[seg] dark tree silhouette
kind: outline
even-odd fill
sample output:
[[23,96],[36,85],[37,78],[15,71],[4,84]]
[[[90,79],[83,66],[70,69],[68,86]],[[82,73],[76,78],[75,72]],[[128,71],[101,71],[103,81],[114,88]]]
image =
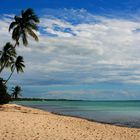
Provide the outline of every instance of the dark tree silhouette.
[[16,99],[20,96],[21,96],[21,92],[22,90],[20,86],[15,86],[17,87],[12,88],[13,94],[12,92],[12,97]]
[[12,62],[13,64],[14,59],[16,56],[16,52],[14,48],[13,49],[13,45],[8,42],[8,44],[7,42],[5,46],[4,46],[2,51],[0,51],[0,74],[4,68],[7,67],[11,67]]
[[[29,36],[33,37],[36,41],[38,41],[38,37],[36,34],[37,30],[38,32],[38,27],[39,19],[38,17],[31,8],[24,10],[23,10],[22,9],[21,14],[20,16],[16,16],[14,17],[14,21],[10,24],[9,29],[9,33],[12,29],[12,39],[15,40],[15,44],[14,46],[10,43],[9,42],[4,46],[2,51],[0,51],[0,74],[5,68],[9,68],[11,69],[11,73],[7,80],[5,82],[1,77],[0,80],[0,104],[7,103],[11,100],[9,93],[8,95],[6,84],[16,69],[17,73],[21,72],[25,72],[23,70],[25,66],[24,63],[22,55],[17,57],[16,52],[16,46],[19,45],[20,38],[22,41],[24,46],[26,46],[28,45],[28,41],[27,37]],[[13,95],[16,99],[20,95],[21,89],[18,85],[14,89],[12,96]]]
[[0,80],[0,104],[4,104],[7,103],[11,100],[11,96],[8,94],[6,84],[5,86],[4,81],[1,77]]
[[37,26],[39,22],[39,18],[38,17],[30,7],[29,9],[21,11],[21,16],[16,16],[14,17],[14,21],[10,24],[9,29],[9,31],[13,30],[12,33],[12,39],[16,41],[14,48],[15,47],[18,45],[19,45],[19,40],[21,37],[23,44],[23,45],[27,46],[28,44],[27,35],[29,35],[35,39],[37,42],[38,40],[38,38],[34,31],[38,31],[38,26]]
[[18,56],[15,62],[12,63],[11,68],[11,73],[7,80],[6,80],[5,84],[8,82],[15,70],[16,68],[17,73],[22,72],[24,72],[23,68],[25,67],[23,57],[22,56]]

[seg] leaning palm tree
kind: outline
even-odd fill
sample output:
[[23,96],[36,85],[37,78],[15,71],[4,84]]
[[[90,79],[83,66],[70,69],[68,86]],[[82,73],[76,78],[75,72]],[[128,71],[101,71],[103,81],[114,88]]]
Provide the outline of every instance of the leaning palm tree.
[[34,31],[38,31],[38,27],[39,19],[38,17],[30,7],[29,9],[21,11],[21,16],[16,16],[14,17],[14,21],[10,24],[9,29],[9,31],[13,30],[12,35],[12,39],[16,41],[14,48],[15,47],[18,45],[19,45],[19,40],[21,37],[23,44],[23,45],[27,46],[28,44],[27,35],[29,35],[35,39],[37,42],[38,40],[38,38]]
[[15,62],[13,62],[13,64],[11,66],[11,73],[7,80],[6,79],[5,84],[8,82],[15,70],[16,68],[17,73],[22,72],[24,72],[23,68],[25,67],[23,57],[22,56],[18,56]]
[[12,97],[16,99],[19,97],[17,96],[21,96],[21,92],[22,90],[20,86],[17,86],[12,88],[13,94],[12,92]]
[[16,52],[13,46],[13,45],[8,42],[8,44],[7,42],[5,46],[4,46],[2,51],[0,51],[0,74],[5,67],[10,67],[13,61],[16,56]]

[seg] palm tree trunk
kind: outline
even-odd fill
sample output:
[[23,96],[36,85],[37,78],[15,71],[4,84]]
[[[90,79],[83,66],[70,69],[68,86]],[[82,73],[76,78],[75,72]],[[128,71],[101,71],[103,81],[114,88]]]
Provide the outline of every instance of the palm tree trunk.
[[11,73],[7,80],[6,80],[4,84],[6,84],[9,80],[13,74],[15,69],[14,67],[14,69]]
[[18,39],[17,37],[16,42],[14,46],[14,49],[18,44],[19,46],[19,37]]
[[14,46],[14,49],[17,45],[17,41]]

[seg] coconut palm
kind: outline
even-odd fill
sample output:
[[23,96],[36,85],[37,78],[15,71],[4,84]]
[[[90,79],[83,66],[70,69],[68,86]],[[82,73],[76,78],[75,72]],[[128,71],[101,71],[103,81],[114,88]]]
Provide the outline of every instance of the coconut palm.
[[25,67],[23,57],[22,56],[18,56],[15,62],[13,62],[13,64],[11,66],[11,73],[7,80],[6,80],[5,84],[8,82],[15,70],[16,68],[17,73],[22,72],[24,72],[23,68]]
[[0,74],[5,67],[10,67],[13,61],[16,56],[16,52],[13,46],[13,45],[8,42],[8,44],[7,42],[5,46],[4,46],[2,51],[0,51]]
[[21,96],[21,92],[22,90],[20,86],[16,86],[12,88],[13,94],[12,92],[12,97],[16,99],[19,97],[17,96]]
[[23,44],[23,45],[27,46],[28,44],[27,35],[29,35],[35,39],[37,42],[38,40],[38,38],[34,31],[38,31],[38,26],[37,26],[39,22],[39,18],[38,17],[31,8],[30,8],[26,10],[22,10],[21,12],[21,16],[16,16],[14,17],[14,21],[10,24],[9,29],[9,31],[13,30],[12,35],[12,39],[16,41],[14,48],[15,47],[18,45],[19,45],[19,40],[21,37]]

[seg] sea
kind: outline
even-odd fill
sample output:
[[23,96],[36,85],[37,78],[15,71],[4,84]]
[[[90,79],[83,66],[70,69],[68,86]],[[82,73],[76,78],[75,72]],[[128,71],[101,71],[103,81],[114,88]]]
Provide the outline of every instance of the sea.
[[139,100],[133,101],[93,101],[73,100],[57,100],[45,101],[41,100],[43,101],[19,101],[13,102],[20,105],[22,105],[27,106],[44,110],[54,113],[62,115],[78,117],[86,119],[92,121],[94,121],[102,123],[111,124],[121,126],[132,127],[136,128],[140,128],[140,102]]

